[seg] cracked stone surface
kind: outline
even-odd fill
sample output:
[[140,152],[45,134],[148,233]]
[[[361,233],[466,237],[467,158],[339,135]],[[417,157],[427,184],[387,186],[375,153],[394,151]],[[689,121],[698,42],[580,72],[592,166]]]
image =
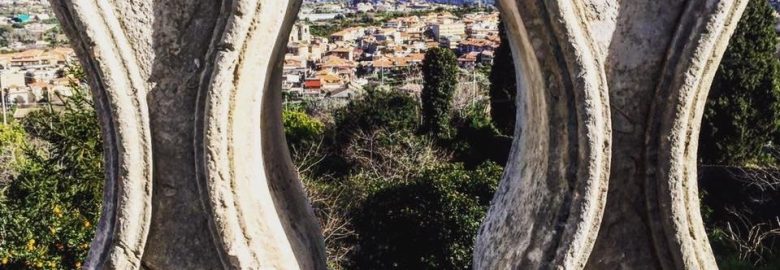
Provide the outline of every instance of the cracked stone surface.
[[580,0],[576,1],[500,0],[502,15],[507,22],[518,72],[518,125],[510,162],[477,240],[474,257],[476,269],[717,269],[700,216],[696,179],[696,152],[699,126],[708,89],[722,55],[747,1],[731,0],[657,0],[639,1]]
[[[717,269],[699,213],[696,179],[696,150],[700,121],[709,86],[728,41],[748,0],[498,0],[518,67],[518,119],[512,151],[502,181],[477,238],[474,255],[475,269]],[[289,158],[281,124],[281,65],[287,39],[301,0],[50,0],[89,77],[105,140],[106,184],[103,212],[85,269],[325,269],[325,251],[320,229]]]
[[289,158],[281,126],[280,87],[281,57],[301,1],[263,0],[210,1],[188,0],[131,0],[119,1],[85,0],[66,1],[52,0],[52,4],[89,76],[106,140],[107,180],[104,211],[85,269],[325,269],[324,246],[319,228]]

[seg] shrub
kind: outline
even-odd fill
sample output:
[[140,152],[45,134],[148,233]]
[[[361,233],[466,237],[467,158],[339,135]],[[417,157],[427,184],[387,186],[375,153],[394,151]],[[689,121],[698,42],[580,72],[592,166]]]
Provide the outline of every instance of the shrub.
[[501,134],[491,122],[491,118],[485,110],[486,104],[476,103],[456,115],[452,122],[456,132],[454,137],[446,142],[448,149],[452,150],[454,154],[454,161],[459,162],[463,162],[467,168],[473,168],[487,161],[492,161],[502,166],[506,163],[512,144],[512,137]]
[[285,109],[282,113],[282,120],[285,132],[287,143],[291,145],[298,145],[306,142],[317,141],[322,136],[325,127],[323,123],[311,117],[304,112],[290,109]]
[[0,188],[14,177],[16,173],[16,169],[24,164],[25,158],[23,154],[23,150],[26,145],[25,133],[21,126],[13,122],[7,125],[0,125]]
[[347,106],[334,112],[335,124],[337,140],[340,143],[345,143],[350,139],[353,133],[359,130],[367,132],[382,128],[396,131],[413,130],[417,128],[419,124],[419,114],[418,103],[413,97],[403,93],[387,91],[376,89],[366,89],[366,94],[361,98],[350,101]]
[[98,219],[102,196],[103,175],[102,158],[102,147],[96,115],[90,102],[80,89],[74,89],[75,95],[69,99],[63,111],[47,110],[38,111],[28,116],[23,123],[31,137],[45,142],[44,150],[26,149],[27,162],[19,168],[18,175],[0,193],[0,262],[3,269],[78,269],[89,248],[89,244],[94,235],[94,225]]
[[705,109],[700,138],[699,156],[702,163],[709,164],[742,166],[748,163],[762,163],[763,155],[762,150],[771,140],[780,123],[780,85],[778,81],[778,72],[780,72],[780,63],[775,54],[777,46],[774,11],[767,1],[750,1],[725,53],[712,85]]
[[404,180],[418,173],[421,169],[449,161],[450,155],[439,148],[432,138],[421,136],[416,136],[407,131],[392,131],[385,129],[381,129],[368,133],[360,131],[353,134],[353,138],[345,148],[343,154],[345,160],[353,167],[353,171],[367,174],[374,178],[380,178],[384,181],[391,181]]
[[425,170],[408,182],[399,184],[388,183],[369,196],[356,213],[355,228],[359,237],[357,250],[354,256],[355,269],[467,269],[471,267],[473,244],[480,224],[485,214],[501,174],[501,168],[494,164],[486,164],[474,171],[467,171],[460,165],[447,164]]

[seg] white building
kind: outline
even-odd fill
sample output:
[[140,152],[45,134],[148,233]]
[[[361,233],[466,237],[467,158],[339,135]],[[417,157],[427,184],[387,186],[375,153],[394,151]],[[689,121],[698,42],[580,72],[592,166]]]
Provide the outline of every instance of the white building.
[[466,27],[464,23],[458,22],[438,22],[440,23],[435,23],[430,26],[431,30],[433,33],[434,37],[438,40],[444,37],[455,37],[453,36],[461,37],[466,35]]
[[4,89],[8,89],[16,87],[25,87],[25,73],[21,71],[15,70],[14,71],[10,70],[4,70],[0,75],[0,90]]
[[299,42],[304,43],[308,43],[311,41],[311,37],[310,28],[308,24],[300,23],[295,23],[291,31],[289,42],[290,43]]

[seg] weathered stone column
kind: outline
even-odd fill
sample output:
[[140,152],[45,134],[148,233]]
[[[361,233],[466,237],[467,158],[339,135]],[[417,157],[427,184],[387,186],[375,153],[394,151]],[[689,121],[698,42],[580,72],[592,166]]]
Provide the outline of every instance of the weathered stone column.
[[106,143],[107,179],[103,213],[85,269],[320,269],[325,269],[324,248],[318,225],[290,161],[281,125],[281,63],[287,39],[301,0],[50,0],[88,75],[101,121]]
[[[699,213],[695,165],[699,123],[711,78],[747,0],[500,0],[519,72],[518,125],[509,164],[475,247],[475,269],[716,269]],[[288,34],[301,0],[50,0],[89,77],[106,141],[107,180],[103,215],[85,268],[96,269],[325,269],[324,249],[319,229],[292,166],[281,127],[280,98],[281,62]]]
[[513,153],[493,204],[479,235],[475,252],[475,268],[480,269],[717,269],[700,216],[696,179],[696,157],[699,125],[710,83],[730,37],[748,0],[501,0],[502,13],[509,29],[519,75],[518,123]]

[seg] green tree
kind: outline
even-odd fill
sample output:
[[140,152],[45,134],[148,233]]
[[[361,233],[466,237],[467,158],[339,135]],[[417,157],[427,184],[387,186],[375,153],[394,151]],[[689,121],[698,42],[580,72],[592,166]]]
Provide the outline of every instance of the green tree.
[[58,26],[46,31],[44,34],[44,40],[50,44],[50,46],[57,46],[66,45],[59,42],[58,41],[57,36],[63,33],[59,26]]
[[26,163],[19,169],[18,176],[0,190],[0,261],[2,269],[78,269],[89,248],[89,244],[94,235],[94,225],[98,220],[101,203],[104,172],[102,164],[102,144],[96,115],[91,102],[81,89],[74,88],[75,95],[69,98],[63,110],[40,110],[26,117],[22,123],[30,137],[41,142],[42,149],[26,149]]
[[491,84],[489,90],[492,122],[501,133],[510,136],[514,134],[514,130],[516,118],[516,107],[515,103],[517,91],[516,78],[516,74],[510,45],[506,33],[506,29],[502,20],[499,24],[499,34],[501,42],[495,53],[494,62],[489,77]]
[[8,26],[0,26],[0,47],[7,47],[9,44],[9,37],[12,33],[14,29]]
[[511,135],[503,135],[491,122],[491,118],[485,109],[489,104],[475,103],[465,108],[462,113],[456,114],[452,122],[455,129],[455,133],[452,139],[448,141],[447,148],[453,152],[454,161],[463,163],[468,168],[473,168],[487,161],[491,161],[503,166],[507,161],[511,147],[512,141]]
[[351,100],[347,105],[332,112],[333,118],[333,126],[326,126],[324,139],[322,147],[323,158],[317,162],[317,166],[312,167],[314,173],[322,175],[345,176],[352,170],[354,164],[350,164],[346,154],[356,137],[366,134],[371,134],[378,130],[383,129],[411,134],[419,127],[419,104],[415,98],[407,94],[395,91],[387,91],[379,89],[367,88],[365,93],[356,99]]
[[422,103],[423,131],[432,135],[438,138],[445,138],[449,137],[450,116],[451,104],[456,87],[458,78],[458,69],[456,56],[451,50],[444,48],[433,48],[428,50],[423,61],[422,70],[425,83],[421,95]]
[[0,125],[0,188],[8,182],[17,174],[17,168],[24,165],[25,156],[23,152],[26,146],[26,134],[20,125],[12,121],[9,125]]
[[419,125],[419,114],[418,103],[412,96],[395,91],[387,91],[379,89],[368,88],[365,95],[357,99],[351,101],[344,107],[334,112],[335,124],[338,140],[341,144],[347,141],[355,132],[362,131],[366,132],[382,128],[385,128],[396,131],[415,130]]
[[357,251],[354,255],[355,269],[471,269],[473,243],[501,175],[501,167],[491,163],[487,163],[472,172],[457,164],[446,164],[424,170],[408,182],[402,183],[389,183],[369,196],[359,209],[354,221],[356,232],[359,236]]
[[291,145],[296,145],[317,140],[321,136],[324,131],[325,126],[322,122],[309,116],[305,112],[293,109],[285,109],[282,113],[282,120],[285,132],[287,143]]
[[699,153],[701,162],[708,164],[735,165],[745,165],[749,163],[762,163],[762,150],[772,138],[772,134],[777,130],[780,117],[780,89],[778,83],[778,73],[780,65],[775,55],[778,43],[775,28],[774,11],[767,1],[750,1],[741,19],[728,47],[714,79],[706,106],[701,131]]

